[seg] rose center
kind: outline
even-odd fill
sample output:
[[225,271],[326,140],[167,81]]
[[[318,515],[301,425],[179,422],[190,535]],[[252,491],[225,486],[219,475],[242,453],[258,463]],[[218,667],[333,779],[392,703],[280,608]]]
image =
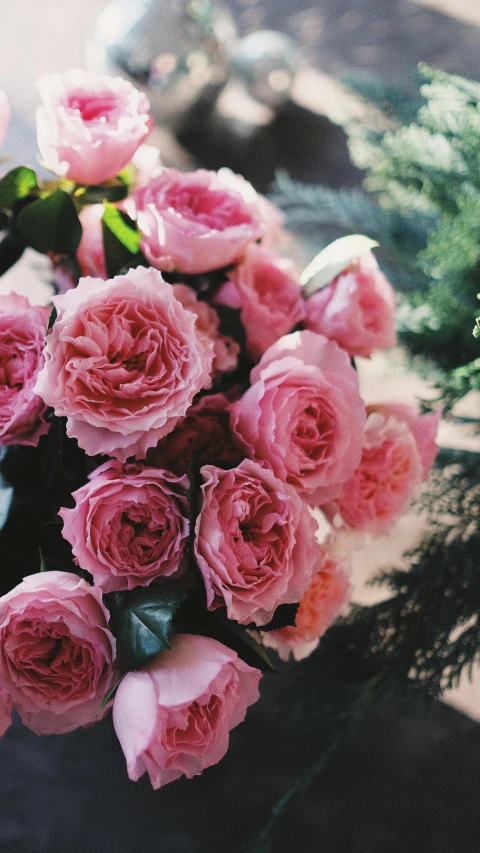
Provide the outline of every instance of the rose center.
[[100,95],[92,95],[92,93],[75,93],[69,96],[67,106],[70,111],[79,113],[83,121],[88,122],[102,120],[106,121],[110,113],[114,111],[116,107],[116,96],[112,93],[107,93]]

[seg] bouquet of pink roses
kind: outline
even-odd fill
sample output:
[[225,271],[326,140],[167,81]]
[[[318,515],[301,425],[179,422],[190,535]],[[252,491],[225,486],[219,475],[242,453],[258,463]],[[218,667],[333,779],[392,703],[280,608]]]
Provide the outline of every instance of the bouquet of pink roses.
[[[147,771],[155,789],[185,773],[190,778],[221,759],[228,748],[228,734],[257,699],[261,671],[272,668],[267,649],[298,660],[311,653],[350,598],[348,529],[376,536],[385,532],[408,506],[435,459],[438,414],[420,416],[413,408],[395,403],[364,407],[353,358],[394,345],[394,294],[371,253],[372,242],[357,235],[329,246],[299,278],[292,263],[274,251],[283,239],[281,214],[246,181],[227,170],[186,173],[160,167],[143,145],[152,125],[147,98],[125,81],[74,71],[39,80],[38,139],[42,162],[57,177],[43,184],[31,168],[14,168],[0,180],[0,272],[5,272],[30,247],[49,256],[56,294],[49,306],[35,306],[14,292],[0,298],[0,446],[2,450],[1,553],[3,596],[0,600],[0,733],[10,725],[12,707],[35,733],[61,733],[95,723],[113,708],[113,722],[134,781]],[[3,127],[9,122],[6,99],[0,101]]]

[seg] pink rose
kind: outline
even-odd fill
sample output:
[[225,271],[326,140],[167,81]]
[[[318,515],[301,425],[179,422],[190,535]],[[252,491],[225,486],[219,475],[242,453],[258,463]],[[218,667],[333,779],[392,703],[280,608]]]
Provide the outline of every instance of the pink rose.
[[248,247],[243,262],[228,275],[228,280],[216,294],[215,302],[241,309],[241,318],[246,334],[247,351],[253,359],[259,358],[264,352],[282,336],[293,330],[296,325],[304,319],[304,308],[300,284],[295,272],[293,263],[261,248],[255,244]]
[[73,574],[54,571],[30,575],[19,585],[0,599],[0,677],[25,725],[38,734],[65,733],[78,727],[92,724],[102,716],[101,705],[103,698],[111,687],[114,679],[112,664],[115,653],[115,640],[108,628],[109,614],[102,602],[101,591]]
[[102,219],[105,209],[103,204],[85,205],[79,214],[79,218],[82,226],[82,237],[77,252],[77,259],[83,276],[92,276],[101,278],[105,280],[108,278],[106,267],[102,228]]
[[225,186],[234,190],[242,196],[246,202],[257,207],[258,212],[263,222],[264,228],[264,233],[261,242],[264,247],[273,247],[284,239],[285,233],[283,230],[284,216],[281,210],[267,199],[266,197],[256,191],[251,183],[242,176],[235,173],[227,167],[222,167],[217,173],[220,180]]
[[7,691],[0,685],[0,738],[4,734],[11,724],[11,720],[12,704],[11,699]]
[[334,343],[308,330],[287,335],[269,348],[251,374],[252,384],[240,400],[232,405],[231,424],[232,430],[250,458],[268,463],[278,478],[292,485],[310,505],[320,505],[338,495],[360,461],[362,450],[362,437],[365,420],[365,408],[359,393],[357,376],[346,353]]
[[254,623],[261,625],[267,624],[280,604],[298,602],[309,583],[322,554],[315,538],[316,524],[304,503],[292,489],[275,477],[271,471],[250,460],[245,460],[238,466],[227,471],[208,464],[200,470],[203,480],[201,509],[196,522],[195,539],[195,555],[205,583],[208,609],[226,606],[228,617],[242,624]]
[[0,145],[2,145],[4,140],[10,119],[11,111],[10,105],[5,92],[0,89]]
[[40,153],[47,168],[63,177],[81,184],[99,184],[117,175],[130,161],[153,127],[153,119],[148,115],[149,101],[145,94],[137,90],[127,81],[119,77],[114,78],[76,69],[63,74],[46,74],[39,78],[37,85],[43,104],[37,111],[37,136]]
[[405,421],[390,415],[374,412],[368,416],[364,434],[363,449],[360,464],[348,481],[344,485],[342,491],[335,501],[323,508],[328,517],[333,520],[338,513],[345,525],[375,535],[383,533],[408,506],[423,477],[422,463],[414,436]]
[[147,450],[172,430],[185,414],[196,394],[211,381],[212,347],[199,339],[195,330],[195,316],[184,309],[158,271],[139,267],[107,281],[94,278],[81,278],[77,288],[53,299],[59,315],[48,337],[45,353],[46,363],[37,380],[36,390],[58,415],[67,417],[67,431],[89,455],[108,454],[124,462],[130,455],[144,458]]
[[227,752],[230,730],[243,721],[248,707],[259,698],[258,684],[262,673],[244,663],[235,652],[210,637],[178,634],[171,639],[172,649],[161,654],[154,663],[137,672],[129,672],[120,684],[114,700],[113,719],[115,730],[126,758],[129,779],[136,781],[147,771],[153,787],[157,789],[183,775],[191,778],[219,761]]
[[185,476],[180,478],[169,472],[134,464],[122,465],[115,461],[107,461],[89,476],[91,481],[72,494],[77,505],[72,509],[62,508],[59,513],[64,522],[62,535],[71,545],[78,565],[92,575],[95,583],[105,592],[130,589],[148,584],[178,572],[182,561],[189,531],[189,513],[186,495],[188,480]]
[[371,252],[367,252],[355,261],[325,288],[317,292],[306,300],[306,327],[335,341],[340,347],[353,356],[370,357],[373,351],[388,348],[396,344],[395,323],[395,297],[393,289],[379,268],[375,258]]
[[438,447],[435,441],[442,412],[440,411],[420,415],[415,407],[403,404],[378,404],[367,407],[367,414],[377,412],[387,417],[391,415],[397,420],[405,423],[411,431],[415,441],[422,466],[423,474],[423,480],[427,478],[438,452]]
[[196,274],[225,267],[241,259],[248,245],[263,236],[264,227],[256,206],[246,202],[238,192],[225,186],[215,172],[200,170],[190,173],[183,173],[173,169],[164,169],[156,174],[145,187],[139,189],[133,194],[137,210],[137,222],[142,235],[141,248],[150,263],[161,270]]
[[12,293],[5,296],[0,296],[0,446],[19,444],[37,446],[41,436],[47,433],[49,428],[43,417],[47,406],[34,390],[38,374],[44,363],[43,352],[50,309],[31,305],[25,297]]
[[237,464],[243,459],[244,455],[234,440],[230,430],[230,402],[224,394],[204,395],[188,409],[185,417],[171,433],[159,442],[158,446],[148,451],[147,458],[149,464],[172,471],[179,475],[188,473],[191,460],[194,456],[196,465],[200,467],[214,461],[219,465],[231,467]]
[[268,632],[262,632],[261,638],[264,646],[275,649],[282,660],[288,660],[291,654],[298,661],[310,655],[318,645],[321,637],[343,610],[351,594],[351,587],[349,579],[349,570],[344,561],[339,561],[326,556],[322,565],[301,598],[295,620],[295,625]]
[[196,330],[198,335],[212,343],[214,356],[212,367],[212,378],[218,376],[225,372],[231,372],[236,369],[240,350],[239,344],[230,337],[219,333],[219,318],[216,311],[206,301],[198,300],[195,291],[191,288],[182,284],[173,284],[173,291],[176,299],[180,301],[184,308],[195,314],[196,318]]

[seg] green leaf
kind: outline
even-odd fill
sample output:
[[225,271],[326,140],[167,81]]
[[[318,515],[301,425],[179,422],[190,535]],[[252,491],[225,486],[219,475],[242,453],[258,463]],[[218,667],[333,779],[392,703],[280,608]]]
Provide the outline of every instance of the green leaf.
[[11,210],[17,200],[27,196],[38,188],[37,176],[33,170],[29,168],[21,166],[9,171],[0,181],[0,208],[8,210]]
[[106,202],[118,202],[125,199],[128,195],[129,191],[128,185],[122,180],[117,180],[113,179],[100,185],[89,185],[76,191],[75,196],[80,201],[82,205],[89,204],[100,204]]
[[120,671],[125,672],[139,669],[153,659],[161,652],[170,648],[169,638],[172,632],[172,617],[186,596],[184,592],[161,586],[156,587],[137,588],[122,597],[110,600],[112,607],[111,617],[112,628],[117,640],[117,654]]
[[121,212],[114,205],[106,204],[102,222],[103,241],[105,253],[107,272],[110,278],[116,275],[124,268],[136,265],[142,262],[143,257],[139,249],[141,237],[133,221],[126,214]]
[[270,659],[266,650],[244,626],[240,625],[236,622],[228,619],[221,609],[212,612],[212,620],[216,625],[215,637],[229,647],[236,651],[240,658],[250,665],[266,672],[276,672],[275,668]]
[[8,484],[4,477],[0,473],[0,531],[3,528],[7,520],[11,506],[14,492],[13,487]]
[[123,674],[116,682],[113,686],[106,694],[103,699],[100,708],[102,711],[108,703],[113,699],[119,686],[121,682],[125,676]]
[[48,570],[43,554],[41,548],[39,548],[39,555],[40,565],[39,570],[42,574],[42,572],[47,572]]
[[52,328],[58,315],[57,309],[53,306],[50,314],[48,323],[47,327],[47,331]]
[[303,295],[307,297],[326,286],[353,262],[359,256],[378,245],[378,243],[370,238],[363,235],[355,234],[340,238],[332,243],[320,252],[311,262],[302,273],[300,281],[304,288]]
[[76,253],[82,234],[82,228],[72,200],[66,192],[57,188],[52,194],[31,203],[20,212],[16,221],[16,230],[26,245],[44,254],[48,253],[72,255]]

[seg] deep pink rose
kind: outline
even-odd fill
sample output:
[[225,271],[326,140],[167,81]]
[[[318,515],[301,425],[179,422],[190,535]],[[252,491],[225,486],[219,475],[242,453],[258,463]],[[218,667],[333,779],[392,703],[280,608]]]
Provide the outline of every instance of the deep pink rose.
[[194,456],[196,466],[200,467],[215,461],[216,464],[231,467],[237,464],[244,458],[244,454],[239,448],[232,435],[230,428],[230,409],[231,403],[224,394],[204,395],[190,407],[185,417],[171,433],[159,442],[156,448],[149,450],[147,456],[148,462],[156,467],[165,468],[180,475],[188,473],[191,460]]
[[298,602],[309,583],[321,558],[321,550],[315,539],[317,525],[306,506],[293,489],[275,477],[271,471],[250,460],[245,460],[234,469],[224,470],[208,464],[200,472],[203,479],[201,509],[197,519],[195,534],[195,555],[204,579],[209,610],[226,605],[228,617],[242,624],[253,622],[260,626],[270,621],[276,608],[281,604]]
[[315,575],[300,601],[295,620],[295,625],[268,632],[262,632],[262,642],[266,647],[275,649],[282,660],[288,660],[291,654],[297,662],[310,655],[318,645],[321,637],[343,610],[350,597],[351,589],[349,568],[345,560],[332,559],[326,554],[322,565]]
[[173,291],[176,299],[180,301],[184,308],[195,314],[196,318],[196,329],[199,336],[204,338],[212,343],[214,356],[212,367],[212,377],[214,378],[226,372],[230,372],[236,369],[240,350],[239,344],[230,337],[219,333],[219,318],[217,312],[206,301],[198,300],[195,292],[192,288],[182,284],[173,284]]
[[103,204],[85,205],[79,214],[79,218],[82,226],[82,237],[77,252],[77,259],[83,276],[92,276],[101,278],[105,280],[108,278],[106,267],[102,228],[102,219],[105,209]]
[[244,720],[247,708],[259,698],[258,684],[262,673],[246,664],[231,650],[212,638],[178,633],[171,639],[172,649],[161,654],[154,663],[137,672],[129,672],[120,684],[114,700],[113,719],[115,730],[126,758],[129,779],[136,781],[147,771],[153,787],[157,789],[183,775],[191,778],[217,762],[225,755],[228,747],[229,731]]
[[45,353],[46,362],[35,389],[59,416],[67,416],[67,431],[89,455],[108,454],[124,462],[130,455],[144,458],[147,450],[172,430],[185,414],[197,393],[209,383],[213,349],[196,335],[195,316],[176,300],[171,287],[155,269],[139,267],[108,281],[92,278],[81,278],[77,288],[53,299],[59,314],[48,337]]
[[360,461],[365,420],[365,408],[359,393],[357,376],[346,353],[334,343],[308,330],[285,336],[268,349],[251,374],[252,384],[240,400],[232,405],[231,427],[249,457],[268,463],[277,477],[293,486],[310,505],[321,505],[339,494],[343,484],[351,475]]
[[395,323],[395,298],[393,288],[380,270],[372,252],[367,252],[355,261],[326,287],[313,295],[306,300],[306,327],[335,341],[340,347],[353,356],[370,357],[373,351],[388,348],[396,344]]
[[0,446],[19,444],[36,446],[41,436],[48,432],[49,426],[44,420],[46,404],[34,390],[38,374],[44,363],[43,351],[50,309],[31,305],[25,297],[12,293],[5,296],[0,296]]
[[114,78],[77,69],[63,74],[46,74],[39,78],[37,85],[43,104],[37,111],[37,136],[40,153],[47,168],[63,177],[81,184],[99,184],[117,175],[130,161],[153,127],[153,121],[149,114],[149,101],[145,94],[137,90],[127,81],[119,77]]
[[364,434],[363,449],[360,464],[348,481],[344,485],[342,491],[335,501],[323,508],[328,517],[332,519],[338,514],[345,525],[375,535],[381,535],[407,508],[423,478],[422,463],[414,436],[405,421],[390,415],[373,412],[368,416]]
[[415,407],[403,404],[390,403],[367,406],[367,414],[378,412],[386,417],[391,416],[407,425],[415,440],[423,471],[423,479],[427,478],[438,452],[438,447],[435,441],[442,412],[439,411],[421,415]]
[[260,357],[266,349],[294,328],[304,317],[304,306],[301,294],[301,287],[292,262],[282,258],[254,244],[248,247],[243,262],[228,275],[228,280],[216,294],[215,302],[241,309],[241,318],[246,334],[246,344],[249,355],[255,359]]
[[137,463],[121,465],[118,461],[107,461],[89,476],[91,481],[72,494],[77,505],[72,509],[62,508],[59,513],[64,522],[62,534],[71,545],[78,565],[92,574],[95,583],[105,592],[130,589],[179,573],[189,532],[189,514],[186,493],[189,480],[185,477],[180,478],[168,471],[143,466]]
[[33,574],[0,599],[0,677],[25,725],[38,734],[64,733],[93,723],[102,716],[101,702],[115,680],[112,665],[115,653],[115,640],[108,628],[109,614],[102,602],[101,591],[75,575],[57,571]]
[[225,267],[243,258],[247,245],[264,236],[264,226],[256,206],[245,201],[240,193],[224,185],[215,172],[200,170],[190,173],[183,173],[173,169],[164,169],[156,174],[146,186],[134,192],[138,225],[142,235],[141,248],[150,263],[161,270],[196,274]]
[[5,137],[9,122],[11,113],[10,105],[5,92],[0,89],[0,145],[2,145]]
[[0,685],[0,738],[4,734],[9,727],[11,723],[12,702],[9,693]]

